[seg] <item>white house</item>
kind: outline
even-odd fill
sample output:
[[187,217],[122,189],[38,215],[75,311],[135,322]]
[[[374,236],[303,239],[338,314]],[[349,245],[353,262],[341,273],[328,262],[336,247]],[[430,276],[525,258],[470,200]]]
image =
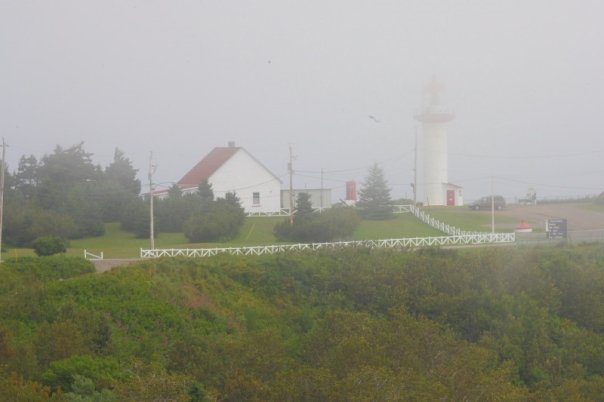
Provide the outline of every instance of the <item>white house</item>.
[[281,180],[263,165],[242,147],[236,147],[234,142],[229,142],[228,146],[215,148],[177,182],[183,193],[191,193],[196,192],[200,183],[207,178],[212,187],[216,199],[224,197],[227,192],[233,192],[240,200],[242,206],[247,213],[259,212],[266,213],[278,213],[280,209]]

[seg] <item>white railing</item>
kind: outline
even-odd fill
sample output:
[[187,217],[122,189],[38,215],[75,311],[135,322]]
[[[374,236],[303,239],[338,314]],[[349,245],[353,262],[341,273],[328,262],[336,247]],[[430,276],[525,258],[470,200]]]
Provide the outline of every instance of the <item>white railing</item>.
[[479,234],[483,234],[480,232],[464,231],[451,225],[446,224],[431,216],[427,213],[421,209],[413,205],[408,205],[409,210],[415,216],[423,222],[432,227],[449,235],[454,236],[466,235]]
[[289,209],[287,209],[282,208],[278,211],[268,212],[252,211],[246,212],[246,215],[252,217],[250,216],[259,217],[285,217],[290,215]]
[[102,251],[101,250],[100,255],[96,255],[92,253],[87,251],[88,250],[83,250],[84,256],[85,259],[92,260],[102,260],[104,259],[104,255]]
[[404,213],[412,213],[411,208],[415,208],[414,207],[413,205],[392,205],[393,213],[397,214]]
[[333,249],[351,247],[384,248],[417,248],[435,246],[454,246],[511,243],[515,242],[515,233],[476,233],[452,236],[426,237],[393,239],[350,241],[326,243],[313,243],[291,244],[244,247],[205,248],[199,249],[140,249],[140,258],[179,257],[208,257],[220,254],[243,255],[260,255],[280,253],[291,251]]

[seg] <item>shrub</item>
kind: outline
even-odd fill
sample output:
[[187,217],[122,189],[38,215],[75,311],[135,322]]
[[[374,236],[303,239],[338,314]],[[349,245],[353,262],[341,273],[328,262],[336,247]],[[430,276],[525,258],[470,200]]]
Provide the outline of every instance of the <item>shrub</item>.
[[68,245],[66,240],[62,238],[55,236],[43,236],[45,237],[40,237],[33,241],[32,246],[36,255],[41,256],[48,256],[60,253],[65,253]]
[[45,282],[61,279],[65,279],[95,272],[94,265],[89,261],[80,257],[61,255],[54,255],[43,259],[38,258],[31,256],[12,259],[7,259],[4,265],[21,274],[24,274],[31,278]]
[[82,356],[78,355],[55,361],[51,363],[49,369],[44,372],[42,376],[42,382],[46,385],[50,386],[54,389],[60,388],[67,391],[72,391],[72,386],[77,378],[77,376],[82,376],[93,381],[99,389],[105,388],[119,381],[123,380],[127,377],[125,372],[121,368],[117,360],[111,357],[104,357]]
[[233,193],[227,193],[225,198],[220,198],[210,203],[207,207],[207,211],[194,215],[186,220],[183,226],[184,233],[190,242],[210,242],[222,240],[228,240],[237,236],[245,220],[245,213],[239,202],[238,198]]
[[189,242],[209,242],[218,240],[222,232],[220,221],[215,217],[211,215],[196,215],[188,219],[183,226],[183,231]]
[[274,229],[274,233],[277,240],[282,241],[317,242],[327,242],[335,240],[340,240],[351,236],[360,221],[357,211],[353,208],[349,207],[334,207],[319,214],[315,213],[302,219],[296,218],[293,225],[287,220],[281,222],[276,225]]

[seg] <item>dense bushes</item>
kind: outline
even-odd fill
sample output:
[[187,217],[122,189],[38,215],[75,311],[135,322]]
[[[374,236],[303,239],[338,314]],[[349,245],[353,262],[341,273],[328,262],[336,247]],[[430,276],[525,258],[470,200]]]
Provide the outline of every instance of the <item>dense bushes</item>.
[[48,256],[60,253],[66,252],[68,244],[66,240],[62,238],[54,236],[45,236],[39,238],[32,242],[32,246],[36,255],[41,256]]
[[278,241],[317,242],[325,242],[341,240],[345,240],[351,236],[359,223],[360,219],[355,209],[348,207],[334,207],[317,214],[310,219],[306,220],[295,220],[292,226],[288,220],[284,220],[275,226],[274,233]]
[[0,396],[25,395],[31,400],[139,400],[345,400],[366,399],[389,400],[599,400],[604,390],[604,251],[599,244],[557,248],[440,250],[413,252],[348,249],[257,257],[219,256],[208,259],[168,259],[147,261],[95,275],[88,261],[62,256],[9,260],[0,269]]
[[119,213],[129,201],[136,200],[140,190],[140,181],[136,179],[136,171],[122,152],[116,149],[113,162],[103,170],[92,162],[92,154],[86,152],[82,143],[66,148],[57,146],[53,153],[45,155],[39,161],[33,156],[22,156],[15,174],[7,174],[7,187],[5,197],[5,241],[13,246],[28,247],[35,238],[46,236],[56,236],[69,239],[103,235],[104,231],[104,223],[115,220],[119,217]]
[[185,221],[183,228],[184,234],[190,242],[209,242],[221,240],[229,240],[237,236],[245,220],[245,213],[239,202],[238,198],[233,193],[227,193],[225,198],[220,198],[209,203],[203,212],[193,215]]
[[[94,266],[88,261],[82,258],[62,255],[55,255],[43,259],[32,257],[21,257],[17,259],[7,258],[0,267],[0,275],[7,275],[10,273],[17,273],[22,279],[26,277],[34,278],[38,281],[44,282],[70,278],[86,274],[95,272]],[[2,287],[0,287],[0,292],[2,291]]]
[[313,211],[310,201],[310,195],[307,193],[299,193],[297,198],[295,214],[293,224],[287,219],[275,225],[274,232],[275,237],[279,241],[316,242],[327,242],[335,240],[342,240],[352,235],[360,220],[355,208],[338,206],[319,212]]

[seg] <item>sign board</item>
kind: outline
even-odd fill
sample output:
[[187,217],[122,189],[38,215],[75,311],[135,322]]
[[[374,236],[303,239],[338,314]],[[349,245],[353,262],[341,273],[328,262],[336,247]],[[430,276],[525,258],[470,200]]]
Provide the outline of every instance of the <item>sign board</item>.
[[546,233],[548,239],[567,239],[567,220],[563,218],[554,218],[546,220]]

